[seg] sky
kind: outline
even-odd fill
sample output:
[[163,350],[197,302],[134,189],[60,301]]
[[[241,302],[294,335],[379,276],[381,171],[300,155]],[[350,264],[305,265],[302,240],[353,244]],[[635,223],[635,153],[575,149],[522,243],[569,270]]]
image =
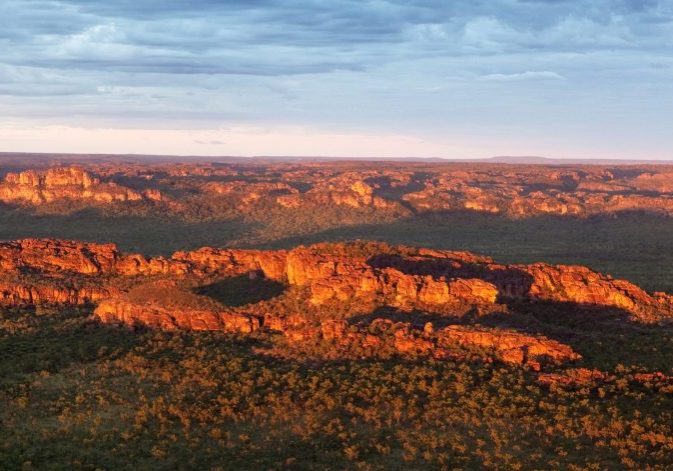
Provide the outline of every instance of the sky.
[[475,158],[508,155],[532,155],[563,158],[673,159],[673,1],[608,0],[0,0],[0,151],[214,155],[271,155]]

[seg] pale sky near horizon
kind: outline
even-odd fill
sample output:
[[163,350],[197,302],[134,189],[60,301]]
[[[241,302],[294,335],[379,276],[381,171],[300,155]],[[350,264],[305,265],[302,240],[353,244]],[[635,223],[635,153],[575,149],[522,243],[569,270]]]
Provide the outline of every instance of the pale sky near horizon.
[[673,1],[599,0],[229,0],[1,0],[0,17],[0,151],[220,155],[420,156],[477,158],[498,155],[537,155],[560,158],[673,159]]

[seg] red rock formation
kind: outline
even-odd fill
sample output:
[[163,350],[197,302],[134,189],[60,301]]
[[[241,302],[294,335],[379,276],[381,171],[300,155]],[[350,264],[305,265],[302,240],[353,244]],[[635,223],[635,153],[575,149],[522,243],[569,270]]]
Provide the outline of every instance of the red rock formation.
[[101,274],[113,272],[115,264],[121,257],[114,244],[95,244],[71,241],[40,239],[25,239],[17,241],[0,243],[0,267],[4,271],[35,271],[53,273],[66,271],[74,273],[87,274]]
[[[566,345],[540,336],[533,336],[514,332],[468,326],[451,326],[435,330],[431,325],[427,325],[421,330],[405,322],[394,322],[387,319],[375,319],[370,325],[357,327],[350,330],[347,322],[342,320],[329,320],[316,324],[307,324],[296,317],[285,322],[277,323],[265,322],[265,326],[283,333],[290,348],[308,354],[324,341],[332,342],[338,348],[328,350],[324,353],[333,357],[336,352],[341,355],[364,355],[397,354],[419,356],[429,356],[440,359],[457,358],[456,347],[479,348],[502,362],[515,365],[525,365],[537,371],[545,364],[563,364],[581,359],[581,356]],[[282,355],[277,349],[274,353]]]
[[[356,325],[354,332],[344,318],[311,317],[344,306],[397,306],[404,312],[412,310],[458,316],[470,310],[507,312],[507,307],[498,303],[512,297],[615,308],[632,314],[632,319],[645,322],[671,319],[672,297],[664,293],[649,294],[628,282],[612,279],[583,267],[545,265],[499,265],[486,258],[466,253],[386,246],[382,244],[323,244],[286,251],[233,250],[206,248],[191,252],[178,252],[169,258],[122,254],[111,244],[96,244],[67,241],[27,239],[0,243],[0,304],[13,305],[53,303],[74,305],[96,303],[95,317],[103,322],[165,329],[216,330],[248,333],[263,327],[282,332],[295,345],[320,340],[341,342],[345,345],[377,351],[383,349],[407,355],[429,355],[440,358],[450,355],[451,346],[478,347],[492,351],[495,358],[508,363],[525,364],[535,369],[545,362],[557,363],[577,360],[580,356],[567,346],[549,339],[515,332],[466,326],[435,327],[429,323],[422,329],[408,322],[396,324],[384,319],[374,320],[370,327],[376,330],[393,329],[392,337],[371,334]],[[229,277],[246,273],[286,282],[293,287],[294,303],[306,302],[297,313],[265,311],[263,307],[229,308],[193,291],[196,287]]]
[[296,191],[290,194],[278,196],[275,201],[284,208],[293,208],[323,206],[345,206],[353,208],[398,208],[399,204],[374,195],[374,188],[353,176],[347,176],[332,180],[316,182],[316,186],[304,194]]
[[553,385],[572,386],[583,386],[605,381],[608,376],[605,372],[584,368],[576,368],[572,369],[567,369],[560,373],[543,373],[538,376],[538,382],[547,386]]
[[180,315],[176,315],[175,309],[155,305],[151,306],[135,304],[116,299],[103,301],[96,310],[96,318],[106,324],[118,324],[130,326],[143,326],[165,330],[175,330],[216,331],[249,333],[259,329],[259,322],[257,318],[223,311],[188,309],[180,309]]
[[205,273],[232,273],[239,274],[254,271],[260,271],[268,278],[276,280],[284,280],[287,276],[287,252],[282,250],[276,251],[236,250],[216,249],[207,247],[195,251],[187,252],[176,252],[171,258],[171,263],[185,263],[192,271],[196,270]]
[[31,170],[19,173],[8,173],[0,187],[0,201],[12,203],[19,202],[37,205],[53,202],[59,200],[90,201],[102,203],[140,201],[145,198],[157,201],[162,199],[161,193],[154,189],[149,189],[143,193],[108,182],[104,183],[98,178],[78,167],[67,167],[65,168],[55,168],[42,172]]
[[134,288],[127,294],[101,302],[96,309],[95,317],[104,323],[132,326],[142,326],[167,330],[204,330],[249,333],[259,329],[260,321],[256,317],[234,312],[229,312],[220,308],[207,299],[174,282],[164,280]]
[[0,266],[5,272],[72,273],[88,275],[133,276],[171,275],[180,276],[231,275],[257,271],[271,279],[288,281],[290,285],[306,286],[311,294],[311,303],[318,305],[332,300],[343,301],[359,298],[378,300],[402,307],[412,307],[420,305],[492,305],[502,296],[615,307],[630,312],[640,320],[655,320],[671,316],[672,297],[664,293],[648,294],[633,284],[596,273],[584,267],[554,266],[543,264],[505,266],[492,263],[490,259],[463,253],[404,249],[409,255],[394,254],[374,258],[356,254],[348,255],[349,245],[323,245],[286,251],[225,250],[206,248],[191,252],[177,252],[170,258],[120,254],[113,244],[95,244],[63,241],[27,239],[21,241],[0,243]]
[[558,363],[577,360],[581,359],[581,355],[577,354],[570,347],[559,342],[540,337],[535,337],[515,332],[499,331],[460,326],[450,326],[438,332],[440,345],[451,344],[466,345],[494,349],[499,359],[507,363],[520,364],[527,364],[538,370],[540,362],[554,362]]
[[11,306],[50,304],[80,305],[94,303],[110,297],[117,294],[117,290],[111,287],[102,286],[94,283],[88,283],[84,281],[52,277],[46,277],[36,280],[17,277],[3,277],[0,281],[0,305]]
[[[478,279],[448,279],[408,274],[396,268],[373,266],[366,256],[352,256],[336,253],[344,248],[337,246],[318,245],[313,247],[293,249],[287,256],[287,276],[290,284],[309,287],[312,295],[311,302],[315,304],[322,304],[331,300],[345,301],[354,298],[385,298],[391,305],[412,306],[419,303],[426,304],[491,304],[495,302],[498,292],[496,287],[486,281]],[[477,258],[473,256],[455,252],[442,252],[442,257],[454,256],[460,259],[464,256],[471,261]],[[440,252],[422,252],[427,255]]]
[[[308,288],[311,304],[318,305],[333,301],[369,300],[406,308],[422,307],[433,310],[432,306],[454,309],[483,305],[492,305],[508,297],[614,307],[631,313],[634,318],[643,321],[655,321],[670,318],[673,311],[673,297],[664,293],[648,294],[633,284],[594,272],[584,267],[540,264],[526,265],[501,265],[493,263],[487,258],[459,252],[437,251],[398,248],[388,255],[358,254],[353,245],[325,244],[286,251],[231,250],[206,248],[191,252],[177,252],[170,258],[149,258],[135,254],[121,254],[113,244],[97,244],[63,241],[26,239],[21,241],[0,243],[0,267],[4,272],[19,273],[71,274],[114,277],[169,275],[174,276],[229,276],[258,271],[268,278]],[[385,248],[374,244],[368,249],[374,252]]]
[[[520,218],[551,214],[583,217],[600,214],[612,214],[624,211],[645,211],[673,215],[673,169],[669,166],[590,166],[560,167],[531,165],[503,165],[468,163],[437,164],[389,163],[376,166],[368,162],[345,162],[213,165],[204,163],[185,164],[89,163],[85,165],[98,177],[76,166],[39,171],[33,170],[9,174],[0,186],[0,201],[37,205],[62,200],[85,201],[98,204],[116,202],[152,201],[177,214],[189,213],[214,201],[217,209],[227,208],[228,215],[276,214],[285,212],[333,210],[337,217],[346,214],[365,216],[398,217],[430,211],[474,211]],[[112,184],[111,177],[134,181],[132,188]]]
[[190,252],[176,252],[171,258],[157,257],[150,258],[137,254],[121,254],[115,244],[103,244],[47,239],[24,239],[19,241],[0,242],[0,267],[5,271],[33,271],[49,273],[68,272],[91,275],[122,275],[126,276],[167,274],[178,275],[191,273],[199,275],[217,273],[238,274],[256,270],[263,271],[268,278],[285,279],[285,262],[286,252],[235,250],[205,248]]

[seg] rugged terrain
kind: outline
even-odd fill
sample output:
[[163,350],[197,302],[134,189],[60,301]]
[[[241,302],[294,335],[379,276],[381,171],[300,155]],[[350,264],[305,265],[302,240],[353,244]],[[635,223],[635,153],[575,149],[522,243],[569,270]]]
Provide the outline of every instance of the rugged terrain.
[[[673,318],[673,297],[665,293],[647,293],[628,281],[616,280],[579,266],[525,265],[504,265],[471,253],[388,246],[380,243],[321,244],[284,251],[239,250],[204,248],[190,252],[176,252],[169,258],[120,253],[114,244],[102,245],[69,241],[28,239],[0,244],[0,266],[3,270],[1,303],[10,307],[43,305],[64,306],[94,305],[93,317],[101,323],[172,330],[205,330],[249,334],[262,329],[280,334],[267,354],[307,358],[356,358],[366,356],[423,355],[437,358],[456,357],[455,347],[479,347],[490,353],[485,357],[540,370],[544,363],[559,365],[582,359],[582,355],[567,345],[541,335],[509,328],[509,318],[517,315],[516,303],[557,304],[590,317],[597,308],[613,313],[613,321],[640,324],[668,324]],[[239,304],[230,299],[246,292],[252,297]]]
[[664,469],[673,466],[673,402],[673,284],[670,205],[673,167],[648,165],[508,165],[477,163],[317,162],[235,161],[215,164],[107,159],[17,162],[2,167],[0,232],[0,384],[0,469],[41,469],[430,469]]
[[629,211],[641,211],[673,215],[673,167],[665,165],[548,165],[516,165],[464,163],[320,162],[298,163],[214,163],[154,164],[112,161],[108,162],[80,162],[76,165],[44,167],[6,174],[0,188],[0,201],[10,204],[31,205],[59,202],[78,202],[82,206],[101,206],[128,203],[162,203],[165,210],[189,218],[199,218],[244,215],[255,218],[260,211],[292,212],[321,209],[331,212],[340,207],[355,215],[381,218],[400,217],[426,212],[471,211],[522,218],[551,214],[583,217]]

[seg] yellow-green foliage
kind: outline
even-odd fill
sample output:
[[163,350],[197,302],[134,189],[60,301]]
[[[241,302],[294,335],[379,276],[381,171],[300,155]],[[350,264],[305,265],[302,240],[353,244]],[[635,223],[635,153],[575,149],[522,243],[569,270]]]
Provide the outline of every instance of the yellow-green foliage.
[[[43,312],[3,312],[0,318],[0,457],[1,469],[402,469],[565,469],[668,468],[673,466],[673,404],[670,385],[634,383],[631,366],[615,367],[616,381],[593,387],[564,388],[539,386],[533,373],[496,364],[429,360],[406,361],[401,359],[302,363],[259,356],[252,349],[268,344],[266,334],[245,338],[212,333],[133,332],[98,325],[87,319],[87,311]],[[660,354],[673,359],[671,344],[660,344]]]

